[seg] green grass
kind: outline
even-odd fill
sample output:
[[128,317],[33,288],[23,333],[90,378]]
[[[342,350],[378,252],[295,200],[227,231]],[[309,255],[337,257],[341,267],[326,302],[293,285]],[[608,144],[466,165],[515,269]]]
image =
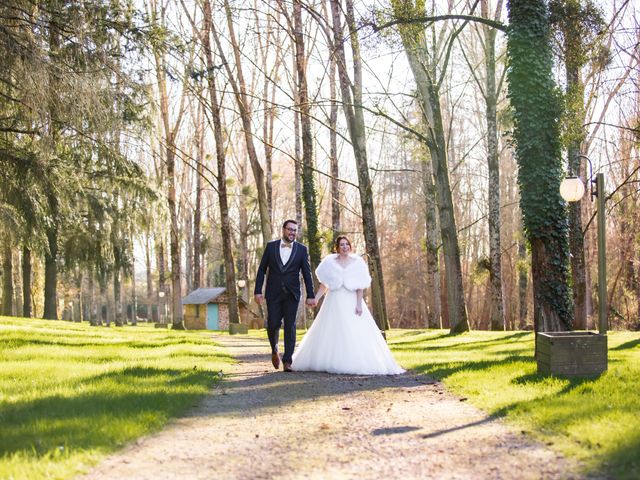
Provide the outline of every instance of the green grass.
[[233,361],[203,333],[154,329],[150,326],[107,328],[66,322],[0,317],[0,479],[66,478],[84,470],[104,456],[136,438],[160,429],[169,419],[186,411],[208,392],[219,377],[218,372]]
[[449,336],[446,331],[394,330],[388,335],[391,349],[402,366],[440,379],[455,394],[465,397],[491,415],[505,417],[519,428],[564,453],[580,460],[588,471],[601,472],[618,479],[640,479],[640,334],[627,332],[609,332],[609,370],[599,377],[571,379],[541,376],[536,373],[536,364],[533,357],[533,334],[529,332],[472,332],[457,336]]

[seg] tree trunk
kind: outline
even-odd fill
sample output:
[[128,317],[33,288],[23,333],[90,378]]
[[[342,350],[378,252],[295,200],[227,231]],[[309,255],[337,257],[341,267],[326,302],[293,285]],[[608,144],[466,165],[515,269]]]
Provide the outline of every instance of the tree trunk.
[[131,253],[131,260],[132,258],[131,271],[131,315],[130,319],[131,325],[136,326],[137,324],[137,303],[136,280],[136,271],[135,252],[132,244]]
[[[588,285],[587,283],[582,214],[582,205],[583,199],[579,201],[569,203],[568,208],[569,232],[569,246],[571,267],[572,285],[572,291],[574,307],[574,318],[573,327],[580,330],[587,328],[588,315],[587,306]],[[573,174],[585,181],[584,171],[581,167],[581,162],[578,156],[580,152],[579,144],[572,144],[568,147],[568,154],[573,170]]]
[[[185,110],[185,88],[180,99],[180,103],[175,112],[175,119],[172,126],[169,109],[169,96],[166,83],[167,70],[163,53],[157,48],[153,49],[154,56],[160,108],[160,114],[162,122],[164,142],[164,160],[166,167],[168,188],[167,197],[170,226],[170,238],[169,245],[170,249],[171,279],[171,313],[173,328],[178,329],[184,329],[181,299],[182,295],[181,280],[181,256],[177,202],[175,165],[176,159],[176,147],[175,143]],[[153,16],[160,14],[162,20],[164,20],[165,11],[158,12],[154,11]]]
[[[245,195],[240,195],[239,202],[239,253],[240,257],[238,261],[239,269],[238,274],[238,278],[245,281],[244,294],[254,291],[249,285],[249,249],[248,245],[249,231],[249,219],[247,204],[247,199]],[[241,160],[239,181],[243,190],[247,187],[247,169],[246,158]],[[242,297],[246,302],[249,297]]]
[[57,253],[58,249],[57,242],[57,230],[55,226],[51,226],[46,232],[48,244],[48,248],[45,253],[45,274],[44,297],[44,306],[43,319],[58,320],[57,309]]
[[22,255],[22,277],[23,299],[23,308],[22,313],[23,317],[29,318],[33,317],[31,288],[32,278],[31,250],[27,246],[23,246]]
[[[297,240],[301,241],[306,230],[306,226],[303,222],[303,202],[302,169],[301,139],[300,130],[300,113],[294,110],[294,152],[295,162],[294,166],[295,188],[295,206],[296,220],[299,226],[297,234]],[[298,89],[294,89],[293,95],[295,103],[299,105]],[[294,66],[296,62],[295,52],[292,51]]]
[[[581,146],[585,138],[585,133],[583,125],[585,121],[584,96],[584,85],[581,79],[580,68],[581,59],[571,57],[570,52],[575,51],[566,42],[580,42],[580,39],[573,39],[565,33],[565,72],[567,79],[566,90],[568,115],[566,120],[571,124],[568,131],[569,144],[567,150],[569,173],[579,177],[584,183],[586,179],[582,168]],[[580,330],[587,328],[587,296],[588,286],[586,280],[586,266],[582,214],[582,208],[583,200],[569,203],[568,208],[569,232],[569,246],[571,267],[574,323],[573,327]]]
[[196,177],[196,194],[193,225],[193,288],[197,289],[201,287],[201,264],[200,260],[201,254],[201,240],[202,234],[201,230],[202,208],[202,178],[204,174],[204,163],[205,159],[204,150],[204,109],[198,108],[198,115],[196,137],[196,152],[197,156]]
[[264,159],[266,175],[265,183],[270,224],[273,225],[273,150],[274,128],[276,113],[275,103],[278,86],[273,80],[279,76],[280,65],[282,61],[281,56],[281,50],[283,47],[277,43],[278,39],[273,39],[276,44],[275,61],[273,67],[269,70],[268,61],[272,49],[267,47],[271,44],[274,30],[272,24],[280,22],[280,11],[274,11],[273,14],[268,16],[266,22],[266,42],[260,45],[262,53],[262,71],[264,72],[263,85],[263,133]]
[[337,149],[337,123],[338,109],[336,79],[336,61],[333,55],[330,58],[329,76],[330,96],[330,112],[328,125],[329,131],[329,156],[331,176],[331,213],[333,237],[333,242],[342,232],[341,205],[341,187],[339,179],[339,165]]
[[76,278],[76,291],[73,309],[73,317],[74,321],[78,322],[82,322],[84,320],[83,309],[83,294],[82,296],[84,275],[82,269],[78,269],[75,276]]
[[364,235],[369,266],[372,279],[371,290],[371,300],[373,314],[379,328],[383,331],[389,328],[384,291],[384,285],[373,199],[372,185],[370,181],[366,147],[366,135],[362,102],[362,70],[358,36],[354,18],[352,0],[346,0],[344,12],[350,35],[351,49],[354,73],[354,81],[352,85],[348,75],[345,51],[343,42],[344,38],[341,21],[343,9],[339,0],[330,0],[332,15],[333,38],[343,109],[347,123],[352,147],[356,163]]
[[113,272],[113,288],[114,310],[114,321],[116,326],[124,326],[122,311],[121,282],[121,273],[119,268],[115,268]]
[[150,241],[151,237],[148,231],[145,236],[145,259],[146,281],[146,296],[148,301],[150,301],[152,297],[153,293],[153,281],[151,259],[151,246]]
[[427,309],[426,328],[442,328],[442,315],[439,261],[438,231],[436,195],[432,171],[432,167],[430,159],[425,157],[421,163],[422,167],[423,187],[425,202],[425,221],[426,243],[427,277],[427,290],[428,294],[427,301]]
[[529,270],[527,260],[526,243],[524,237],[524,233],[523,231],[518,241],[518,259],[516,268],[518,281],[518,303],[519,307],[518,311],[519,327],[521,329],[525,329],[527,324],[528,310],[528,301],[527,297],[528,283],[528,274]]
[[[226,181],[226,164],[224,138],[224,134],[215,80],[212,73],[207,76],[209,89],[210,103],[216,148],[218,197],[220,212],[221,235],[225,270],[225,276],[228,299],[229,317],[230,324],[240,323],[235,273],[235,266],[233,258],[232,239],[232,233],[229,215]],[[208,72],[214,72],[214,64],[209,40],[213,25],[211,7],[209,0],[204,0],[204,32],[202,36],[204,53],[206,58]]]
[[571,329],[573,310],[570,299],[568,285],[568,266],[569,260],[567,222],[559,187],[562,171],[559,119],[561,103],[557,97],[552,71],[553,60],[549,38],[549,16],[544,0],[512,0],[509,4],[509,32],[507,49],[510,65],[507,75],[509,83],[509,95],[514,111],[514,133],[520,190],[520,204],[523,215],[525,231],[531,246],[534,313],[534,328],[536,332],[561,331]]
[[98,326],[98,308],[95,296],[95,281],[93,272],[89,272],[88,279],[88,287],[89,307],[89,322],[91,326]]
[[313,154],[313,142],[310,117],[311,110],[308,95],[306,72],[306,62],[302,20],[302,9],[300,0],[293,0],[294,32],[297,84],[297,96],[300,114],[302,141],[302,157],[303,163],[302,180],[303,196],[306,218],[306,231],[308,242],[310,260],[313,270],[321,262],[321,248],[318,229],[318,213],[314,175]]
[[100,307],[98,311],[98,325],[102,325],[102,320],[104,320],[104,323],[107,327],[111,325],[111,302],[109,302],[109,295],[107,295],[107,275],[102,273],[102,277],[100,280]]
[[171,283],[171,295],[172,327],[175,329],[184,329],[181,300],[182,296],[181,283],[181,263],[180,244],[176,203],[175,168],[175,159],[173,151],[168,152],[167,165],[167,169],[169,181],[169,193],[168,197],[171,226],[170,233]]
[[13,277],[13,263],[11,242],[7,234],[4,239],[3,246],[3,291],[2,314],[6,316],[14,316],[13,307],[13,298],[14,294]]
[[184,238],[185,259],[184,272],[186,287],[186,291],[189,292],[193,291],[194,255],[193,221],[193,216],[188,208],[180,209],[184,212],[182,216],[182,230]]
[[[499,93],[496,86],[496,69],[495,48],[496,30],[491,27],[483,26],[485,45],[485,66],[486,70],[485,95],[487,134],[488,182],[489,217],[488,215],[490,260],[490,324],[491,330],[505,330],[505,322],[502,283],[501,244],[500,233],[501,229],[500,212],[500,177],[497,118],[497,102]],[[481,8],[483,18],[489,18],[488,0],[483,0]]]

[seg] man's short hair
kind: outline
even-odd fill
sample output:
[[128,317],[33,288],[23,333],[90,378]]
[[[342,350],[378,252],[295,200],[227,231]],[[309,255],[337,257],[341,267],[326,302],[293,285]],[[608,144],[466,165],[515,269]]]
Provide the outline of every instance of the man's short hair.
[[286,228],[289,223],[294,223],[292,224],[298,225],[298,223],[297,221],[292,219],[288,219],[283,223],[282,228]]

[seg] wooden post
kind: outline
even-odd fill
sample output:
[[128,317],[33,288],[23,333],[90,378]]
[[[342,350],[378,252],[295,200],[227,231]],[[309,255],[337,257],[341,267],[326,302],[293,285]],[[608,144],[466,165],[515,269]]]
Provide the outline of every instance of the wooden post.
[[598,255],[598,273],[599,331],[600,335],[606,335],[608,326],[607,311],[607,295],[606,272],[606,240],[605,217],[605,201],[604,174],[598,173],[596,177],[597,203],[597,233]]

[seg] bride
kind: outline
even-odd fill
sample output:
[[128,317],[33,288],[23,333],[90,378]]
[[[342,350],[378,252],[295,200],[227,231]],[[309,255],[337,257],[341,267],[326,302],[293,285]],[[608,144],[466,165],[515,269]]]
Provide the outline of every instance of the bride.
[[316,269],[316,274],[321,284],[315,297],[317,302],[328,290],[326,298],[309,330],[305,335],[293,356],[292,369],[299,371],[321,371],[333,373],[379,375],[400,374],[405,371],[397,365],[388,347],[363,299],[363,290],[370,285],[371,279],[366,262],[359,256],[351,253],[351,244],[347,236],[338,236],[334,246],[337,253],[327,256]]

